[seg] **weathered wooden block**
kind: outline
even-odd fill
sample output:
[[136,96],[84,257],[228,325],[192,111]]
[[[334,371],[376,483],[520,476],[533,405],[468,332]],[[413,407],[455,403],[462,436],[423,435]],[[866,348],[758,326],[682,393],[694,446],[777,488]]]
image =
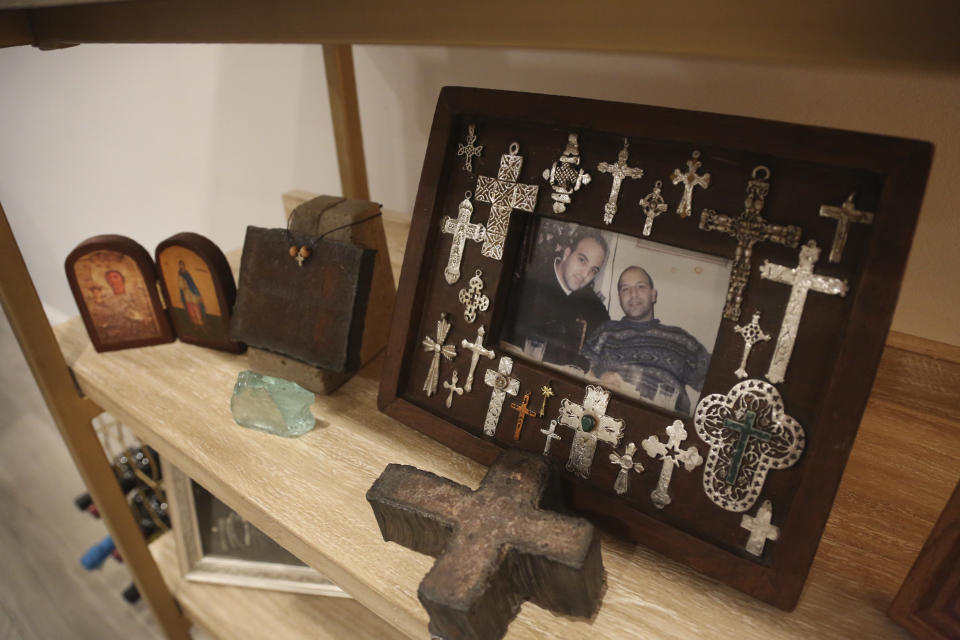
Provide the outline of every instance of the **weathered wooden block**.
[[550,467],[542,457],[512,449],[499,455],[476,491],[412,466],[390,464],[366,493],[384,538],[438,559],[421,583],[417,595],[430,616],[430,632],[446,640],[488,640],[502,637],[524,601],[528,600],[545,609],[579,617],[591,617],[599,608],[604,574],[598,533],[588,521],[545,510],[551,505],[559,505],[558,496],[550,493]]
[[[352,244],[376,251],[369,286],[368,303],[360,316],[354,320],[361,329],[350,349],[357,354],[356,366],[362,367],[383,349],[387,340],[395,293],[395,288],[382,220],[379,216],[380,205],[374,202],[347,199],[334,196],[316,196],[305,192],[297,191],[284,194],[283,199],[286,217],[291,230],[316,236],[326,234],[325,239]],[[250,368],[256,372],[292,380],[317,394],[329,394],[346,382],[353,374],[354,370],[340,371],[315,366],[304,358],[294,358],[294,354],[273,352],[269,348],[250,350]]]

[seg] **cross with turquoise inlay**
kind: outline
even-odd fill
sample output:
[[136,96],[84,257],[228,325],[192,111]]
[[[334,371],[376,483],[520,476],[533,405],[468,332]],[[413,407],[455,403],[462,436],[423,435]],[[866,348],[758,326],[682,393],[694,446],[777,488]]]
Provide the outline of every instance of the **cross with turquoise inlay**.
[[739,471],[743,455],[751,437],[766,442],[771,440],[771,434],[753,428],[757,417],[756,412],[745,410],[742,424],[730,418],[723,419],[723,426],[739,434],[738,440],[734,450],[726,480],[727,484],[734,484]]

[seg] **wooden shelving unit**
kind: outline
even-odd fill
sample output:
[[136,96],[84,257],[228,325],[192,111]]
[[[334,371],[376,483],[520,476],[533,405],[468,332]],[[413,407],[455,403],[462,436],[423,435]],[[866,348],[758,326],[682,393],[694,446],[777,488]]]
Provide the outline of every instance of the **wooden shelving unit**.
[[[416,597],[417,586],[433,560],[383,540],[364,494],[388,462],[411,464],[475,487],[486,469],[376,411],[379,359],[332,396],[319,398],[313,410],[323,423],[305,437],[286,439],[238,427],[230,416],[229,399],[237,373],[245,367],[245,358],[179,343],[103,354],[94,353],[79,318],[57,328],[58,339],[83,391],[97,404],[115,415],[169,460],[295,554],[342,586],[364,607],[410,638],[427,638],[427,617]],[[956,481],[960,423],[947,417],[956,401],[948,388],[960,380],[960,365],[889,347],[821,546],[798,610],[789,614],[760,603],[651,552],[607,537],[602,547],[608,582],[602,609],[592,622],[561,618],[527,604],[511,627],[508,638],[632,637],[681,638],[703,637],[780,638],[841,637],[899,638],[903,633],[884,613]],[[315,610],[303,607],[303,596],[269,595],[273,616],[298,628],[307,628]],[[208,607],[244,608],[229,602],[233,589],[214,596],[208,586],[198,601],[183,604],[191,618],[203,625]],[[396,272],[406,231],[402,217],[387,215],[386,226]],[[925,464],[899,464],[893,453],[906,451]],[[175,597],[193,599],[192,591],[173,585]],[[940,382],[933,388],[915,374],[922,371]],[[926,389],[924,394],[901,393],[904,387]],[[888,398],[912,398],[908,405]]]
[[329,598],[220,585],[198,583],[184,579],[178,569],[175,537],[168,533],[150,544],[150,548],[167,584],[188,617],[214,638],[311,638],[317,640],[341,640],[345,638],[366,638],[388,640],[399,640],[404,637],[398,631],[356,602],[340,598]]
[[[375,411],[378,364],[376,360],[340,391],[315,407],[326,424],[301,439],[284,440],[245,430],[232,423],[228,405],[231,386],[245,359],[178,343],[110,354],[94,354],[79,319],[51,331],[7,221],[0,207],[0,299],[58,427],[140,589],[168,638],[187,638],[189,625],[181,612],[221,637],[391,637],[391,629],[411,637],[426,638],[426,616],[416,598],[416,587],[432,560],[383,542],[363,494],[387,462],[406,462],[475,486],[484,469]],[[365,0],[350,3],[240,0],[226,6],[211,0],[140,0],[106,3],[87,0],[0,0],[0,46],[35,45],[46,49],[88,42],[274,42],[323,44],[343,196],[366,198],[367,188],[350,44],[360,43],[584,49],[737,59],[856,65],[917,70],[960,68],[955,28],[960,9],[951,0],[933,0],[919,8],[862,0],[795,4],[693,2],[683,13],[663,2],[594,2],[587,20],[578,1],[561,0],[550,7],[513,2],[459,3],[431,0],[414,4]],[[600,614],[590,623],[557,617],[527,605],[509,631],[510,638],[629,637],[899,637],[904,634],[883,614],[958,478],[960,356],[957,349],[896,335],[888,348],[805,592],[794,614],[774,610],[649,552],[609,538],[603,544],[609,584]],[[267,533],[353,594],[358,602],[326,604],[319,599],[187,583],[170,573],[169,541],[154,548],[160,569],[144,544],[89,422],[102,408],[111,411],[168,458]],[[390,254],[397,272],[405,236],[402,219],[387,219]],[[80,396],[67,364],[87,396]]]

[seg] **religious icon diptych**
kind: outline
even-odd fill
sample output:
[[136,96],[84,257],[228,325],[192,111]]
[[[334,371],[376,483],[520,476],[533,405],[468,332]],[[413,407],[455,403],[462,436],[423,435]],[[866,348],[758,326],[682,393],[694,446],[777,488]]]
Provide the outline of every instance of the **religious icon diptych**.
[[130,238],[116,235],[107,235],[90,238],[76,247],[66,260],[67,276],[93,345],[98,352],[164,343],[178,338],[184,342],[235,353],[243,352],[245,345],[229,337],[229,323],[236,295],[235,281],[226,258],[213,242],[199,234],[186,232],[167,238],[157,246],[155,263],[145,249]]
[[[411,227],[379,397],[382,410],[476,460],[490,464],[502,449],[521,449],[549,459],[570,507],[594,521],[778,607],[790,609],[797,603],[857,429],[890,324],[933,150],[923,142],[711,114],[550,96],[447,87],[439,97]],[[482,130],[484,154],[474,147],[476,132]]]

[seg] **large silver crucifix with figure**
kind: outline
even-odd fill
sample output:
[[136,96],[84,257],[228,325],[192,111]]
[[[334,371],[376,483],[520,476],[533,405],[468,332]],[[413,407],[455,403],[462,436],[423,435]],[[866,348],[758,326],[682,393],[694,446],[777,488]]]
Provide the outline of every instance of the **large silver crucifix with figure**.
[[573,472],[585,479],[590,477],[591,469],[598,441],[603,441],[615,447],[619,445],[625,426],[624,421],[605,415],[611,393],[599,386],[588,385],[582,406],[565,398],[561,401],[560,412],[557,422],[573,430],[574,434],[566,469]]
[[854,206],[855,193],[851,193],[841,207],[821,205],[819,212],[819,216],[837,219],[837,225],[833,242],[828,258],[829,262],[836,263],[840,262],[847,238],[849,223],[872,224],[873,220],[873,212],[858,211]]
[[783,284],[792,285],[791,293],[787,303],[780,331],[768,371],[765,375],[773,383],[783,382],[795,342],[808,291],[832,295],[845,296],[848,290],[847,280],[814,274],[813,268],[819,257],[821,252],[815,241],[811,240],[800,249],[798,266],[793,268],[764,261],[760,268],[761,277]]
[[761,215],[766,195],[769,191],[770,170],[764,166],[756,166],[752,173],[752,178],[748,183],[743,212],[737,217],[723,215],[709,209],[703,210],[699,225],[700,229],[708,231],[720,231],[736,239],[737,245],[723,314],[724,318],[736,321],[740,316],[743,293],[750,275],[752,250],[755,243],[768,241],[794,248],[798,245],[801,234],[800,227],[769,224]]
[[656,507],[662,509],[671,503],[672,499],[669,493],[669,488],[674,467],[679,464],[687,471],[691,471],[702,463],[703,459],[700,455],[698,449],[692,445],[685,450],[680,449],[681,444],[688,437],[682,421],[676,419],[672,424],[667,426],[665,430],[668,440],[666,444],[662,443],[657,436],[652,435],[642,441],[641,445],[648,456],[655,459],[659,457],[663,462],[657,486],[651,494],[651,499]]
[[501,155],[501,162],[497,178],[479,175],[475,200],[492,204],[481,249],[482,255],[501,261],[512,209],[531,212],[535,209],[539,186],[517,183],[524,157],[518,155],[519,145],[516,141],[509,146],[509,153]]
[[612,223],[618,208],[617,204],[622,183],[625,178],[640,179],[644,173],[643,169],[636,167],[628,167],[627,162],[629,155],[629,142],[625,137],[623,149],[618,154],[618,161],[613,164],[602,162],[597,165],[597,170],[602,173],[608,173],[612,175],[613,181],[608,201],[604,206],[604,223],[608,225]]
[[485,373],[485,384],[493,388],[483,426],[484,434],[491,437],[495,435],[499,421],[506,395],[516,396],[520,387],[520,381],[510,376],[513,368],[513,359],[507,356],[502,356],[497,370],[487,369]]
[[464,350],[468,350],[472,352],[471,362],[467,378],[463,388],[465,392],[470,393],[472,389],[475,371],[478,363],[481,356],[491,359],[495,356],[494,350],[483,347],[483,341],[485,334],[485,329],[482,324],[478,330],[476,341],[471,342],[466,339],[462,339],[461,346]]
[[442,226],[442,232],[452,234],[453,238],[448,261],[444,274],[446,282],[451,285],[457,282],[460,276],[460,268],[464,247],[466,240],[481,242],[485,236],[485,229],[483,224],[470,222],[474,207],[470,201],[471,193],[467,190],[464,200],[460,203],[456,220],[445,215]]

